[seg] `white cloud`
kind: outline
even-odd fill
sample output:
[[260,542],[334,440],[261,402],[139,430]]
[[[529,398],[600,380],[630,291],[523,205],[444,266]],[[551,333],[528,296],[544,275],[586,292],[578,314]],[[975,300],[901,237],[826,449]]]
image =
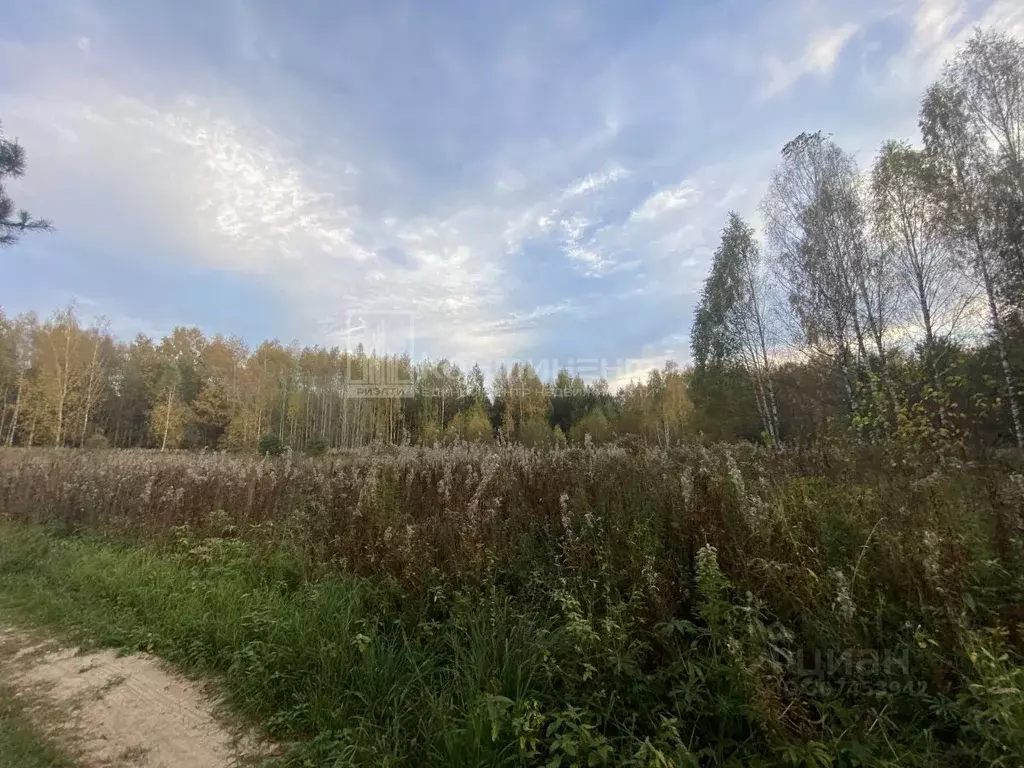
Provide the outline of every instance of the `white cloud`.
[[580,179],[565,189],[562,195],[563,200],[600,190],[615,182],[625,178],[629,175],[628,171],[620,165],[614,164],[606,170],[590,174]]
[[535,327],[539,321],[553,316],[573,312],[575,305],[571,300],[564,300],[557,303],[539,306],[528,312],[512,312],[507,316],[487,323],[476,329],[477,332],[489,334],[509,333]]
[[913,96],[937,75],[944,61],[952,55],[970,28],[967,4],[959,0],[919,0],[909,20],[909,32],[906,43],[889,61],[886,72],[889,81],[883,86],[895,89],[897,93]]
[[1024,40],[1024,6],[1017,0],[1000,0],[988,7],[978,22],[980,26],[994,28]]
[[613,264],[611,260],[600,255],[588,242],[585,236],[588,227],[595,223],[579,214],[572,214],[561,220],[560,224],[563,235],[562,244],[563,250],[567,257],[578,264],[586,276],[599,276],[609,269]]
[[[7,114],[16,121],[23,139],[30,148],[47,147],[46,154],[33,155],[33,172],[26,180],[24,200],[60,223],[60,233],[116,250],[155,249],[197,266],[250,274],[283,295],[307,323],[313,323],[325,341],[342,342],[348,312],[379,313],[405,312],[414,314],[418,348],[464,355],[514,354],[513,338],[465,332],[461,329],[482,328],[503,316],[502,295],[514,285],[501,266],[506,248],[493,234],[507,227],[508,211],[474,204],[442,216],[400,220],[361,207],[357,172],[325,177],[298,158],[286,142],[243,117],[227,117],[186,98],[161,108],[99,88],[89,93],[88,103],[55,92],[12,103]],[[388,260],[388,248],[402,251],[403,259]]]
[[501,175],[496,183],[496,189],[500,192],[516,192],[520,191],[526,186],[527,180],[521,172],[515,169],[508,169]]
[[921,0],[913,18],[912,46],[924,49],[930,49],[945,43],[950,39],[958,21],[966,13],[966,4],[958,0]]
[[[104,76],[91,68],[118,54],[116,30],[75,25],[81,56],[67,36],[59,41],[61,57],[25,44],[0,43],[0,67],[32,73],[32,86],[5,96],[5,118],[29,147],[31,172],[19,187],[19,202],[58,221],[64,242],[87,242],[115,253],[166,254],[195,266],[236,272],[270,287],[301,320],[292,327],[320,329],[318,340],[345,341],[351,313],[413,313],[418,353],[484,359],[521,354],[559,320],[578,316],[588,297],[562,300],[533,260],[557,258],[561,280],[568,264],[577,274],[607,279],[586,282],[605,297],[633,296],[635,302],[689,302],[697,289],[730,207],[756,222],[757,205],[782,140],[834,110],[838,100],[860,96],[874,84],[882,95],[871,131],[839,138],[847,147],[873,147],[898,124],[913,124],[921,79],[932,74],[976,21],[1011,30],[1024,26],[1024,6],[1017,0],[866,0],[852,5],[836,0],[774,0],[752,22],[709,35],[735,67],[694,72],[693,38],[645,33],[609,57],[605,73],[550,67],[524,44],[497,57],[513,68],[456,72],[466,93],[500,92],[509,115],[538,114],[538,127],[510,120],[492,134],[488,119],[471,139],[458,135],[465,110],[487,108],[465,100],[431,105],[431,120],[415,128],[427,154],[442,143],[453,172],[429,188],[437,164],[404,167],[398,134],[366,135],[395,116],[414,122],[413,98],[380,105],[365,93],[333,109],[313,107],[324,84],[347,68],[333,69],[335,54],[311,55],[324,79],[312,85],[284,75],[274,63],[278,42],[291,59],[298,54],[259,13],[242,14],[225,43],[254,75],[251,82],[209,61],[188,60],[196,81],[159,69],[128,77],[122,60]],[[846,61],[857,35],[865,39],[862,77],[880,81],[812,106],[796,98],[785,116],[764,105],[733,105],[716,78],[740,75],[761,84],[760,100],[769,99],[807,78],[826,78]],[[267,109],[295,117],[275,136],[242,103],[263,96],[252,83],[296,86]],[[329,118],[342,116],[356,126],[355,136],[322,141]],[[161,98],[185,82],[200,82],[212,100]],[[752,120],[742,135],[724,141],[708,135],[727,119]],[[546,72],[568,102],[552,110],[540,74]],[[644,353],[660,366],[670,349],[655,346]],[[553,288],[542,300],[524,286]],[[710,158],[706,168],[688,166],[694,156]],[[897,33],[905,34],[903,51],[891,48]],[[643,187],[656,178],[684,182]],[[822,129],[844,132],[845,124],[825,123]],[[424,62],[424,82],[439,75]],[[685,327],[689,312],[668,321]],[[392,192],[402,194],[402,204],[388,205]],[[460,119],[441,120],[446,108]],[[517,91],[497,87],[515,80]]]
[[503,242],[508,253],[516,253],[526,242],[554,237],[563,255],[584,275],[594,277],[606,274],[617,266],[611,254],[595,248],[594,239],[601,229],[601,220],[610,199],[606,194],[615,183],[629,177],[630,173],[621,164],[611,163],[604,169],[582,176],[555,193],[542,192],[517,215],[509,221],[503,232]]
[[689,362],[689,343],[688,334],[680,333],[672,333],[644,346],[638,355],[619,362],[614,371],[609,371],[608,382],[611,391],[616,392],[631,384],[645,383],[652,371],[663,370],[666,364],[671,361],[684,366]]
[[812,34],[802,54],[794,59],[784,60],[776,55],[769,55],[764,62],[770,76],[758,93],[758,100],[764,101],[785,91],[805,76],[812,75],[825,76],[833,70],[844,48],[861,29],[860,23],[848,22],[837,26],[822,28]]
[[[997,0],[993,2],[968,2],[964,0],[914,0],[905,17],[907,32],[905,43],[890,56],[879,79],[868,78],[866,84],[892,102],[909,101],[916,103],[924,89],[938,77],[945,62],[952,58],[977,27],[995,29],[1024,39],[1024,6],[1016,0]],[[914,122],[912,114],[905,121],[911,128]]]
[[685,181],[675,186],[660,190],[649,197],[631,213],[630,219],[636,221],[651,221],[666,213],[689,207],[701,199],[701,191],[689,181]]
[[632,384],[638,384],[646,382],[650,373],[663,368],[667,360],[672,359],[672,356],[658,355],[652,355],[633,358],[610,375],[608,379],[608,385],[611,392],[616,393]]

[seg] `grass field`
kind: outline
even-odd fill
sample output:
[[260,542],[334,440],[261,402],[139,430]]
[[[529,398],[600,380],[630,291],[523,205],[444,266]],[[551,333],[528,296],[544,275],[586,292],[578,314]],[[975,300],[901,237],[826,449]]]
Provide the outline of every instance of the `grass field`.
[[285,745],[287,765],[807,765],[1013,765],[1024,749],[1024,668],[1021,664],[1022,550],[1020,536],[1021,483],[1010,456],[982,467],[954,462],[876,475],[851,458],[778,457],[721,445],[668,453],[606,449],[537,453],[519,449],[396,452],[297,462],[212,456],[54,452],[0,452],[0,605],[27,623],[49,626],[86,641],[153,652],[194,674],[222,679],[233,707]]

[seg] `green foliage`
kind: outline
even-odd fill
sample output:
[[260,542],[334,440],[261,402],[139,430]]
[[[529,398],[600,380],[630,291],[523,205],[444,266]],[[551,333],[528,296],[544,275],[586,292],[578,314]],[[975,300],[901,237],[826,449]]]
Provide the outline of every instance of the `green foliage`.
[[320,456],[327,452],[330,446],[329,441],[323,435],[314,435],[306,442],[305,451],[309,456]]
[[584,444],[585,438],[589,437],[590,441],[596,444],[604,443],[610,440],[613,435],[612,427],[602,409],[598,407],[592,410],[571,429],[570,436],[574,443]]
[[15,140],[8,140],[0,128],[0,246],[7,246],[15,244],[23,233],[34,231],[47,231],[53,228],[47,220],[33,218],[26,210],[19,210],[7,192],[6,184],[9,180],[22,177],[26,169],[26,160],[24,148]]
[[563,448],[567,446],[568,442],[564,433],[560,427],[556,424],[552,429],[552,446],[555,448]]
[[758,250],[753,230],[734,212],[730,212],[728,225],[723,232],[721,244],[714,254],[711,271],[702,288],[701,298],[695,313],[691,334],[691,341],[697,374],[702,374],[709,369],[714,370],[730,362],[735,362],[744,352],[750,321],[750,307],[753,297],[747,277],[757,268]]
[[447,442],[457,439],[473,442],[486,442],[492,439],[492,428],[482,402],[474,402],[467,409],[456,416],[449,425],[446,436],[450,438]]
[[258,442],[258,449],[260,454],[264,456],[276,456],[281,455],[284,451],[284,446],[278,436],[274,434],[268,434],[261,437]]
[[[52,744],[37,723],[32,722],[32,714],[38,718],[38,712],[32,713],[30,703],[26,699],[23,691],[19,691],[0,680],[0,768],[71,768],[76,764]],[[4,652],[0,648],[0,661]]]
[[432,446],[440,442],[442,437],[442,433],[439,424],[434,420],[429,420],[422,423],[420,427],[419,438],[420,445]]
[[[1024,459],[1014,453],[983,465],[961,462],[951,452],[933,451],[890,471],[891,449],[840,438],[809,451],[767,452],[747,446],[690,446],[665,450],[595,446],[550,452],[459,443],[443,450],[414,447],[265,463],[241,456],[146,452],[0,451],[0,511],[15,523],[0,524],[0,607],[118,647],[150,650],[189,669],[224,679],[233,704],[291,747],[285,765],[819,765],[911,766],[1013,764],[1022,740],[1020,604],[1024,596]],[[47,534],[26,521],[46,522]]]
[[957,696],[956,705],[960,715],[961,742],[966,755],[979,764],[995,766],[1010,766],[1016,764],[1024,753],[1024,669],[1018,658],[1012,658],[1006,644],[1007,629],[1002,628],[979,631],[967,631],[965,635],[965,651],[971,664],[966,690]]
[[551,429],[548,425],[547,421],[539,418],[531,418],[523,423],[519,428],[517,432],[517,438],[520,443],[527,447],[548,447],[552,445],[555,438]]

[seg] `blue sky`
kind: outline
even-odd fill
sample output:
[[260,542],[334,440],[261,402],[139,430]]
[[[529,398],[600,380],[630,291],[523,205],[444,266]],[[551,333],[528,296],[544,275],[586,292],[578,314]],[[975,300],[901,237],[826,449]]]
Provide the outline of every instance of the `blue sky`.
[[161,334],[182,323],[256,343],[265,338],[345,345],[369,327],[390,329],[386,345],[461,361],[606,359],[615,380],[688,355],[687,342],[694,303],[728,210],[735,209],[757,224],[757,206],[782,144],[802,130],[826,130],[867,165],[883,138],[915,138],[919,94],[974,23],[1024,33],[1024,6],[1016,0],[695,0],[395,1],[40,1],[8,5],[0,38],[0,120],[28,148],[29,174],[10,188],[18,203],[55,221],[57,233],[32,237],[1,255],[0,304],[7,313],[52,309],[75,297],[86,315],[105,315],[118,335]]

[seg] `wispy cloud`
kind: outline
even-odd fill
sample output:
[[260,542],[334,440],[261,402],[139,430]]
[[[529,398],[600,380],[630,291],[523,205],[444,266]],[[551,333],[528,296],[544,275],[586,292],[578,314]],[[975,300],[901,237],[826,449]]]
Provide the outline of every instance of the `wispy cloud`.
[[642,204],[632,212],[630,218],[635,221],[651,221],[671,211],[677,211],[693,205],[693,204],[700,199],[701,191],[688,181],[684,181],[678,185],[660,190],[644,200]]
[[573,183],[563,192],[562,199],[568,199],[596,191],[605,187],[628,176],[628,171],[618,164],[614,164],[606,170],[590,174]]
[[1012,35],[1024,36],[1024,8],[1015,0],[999,0],[989,3],[968,2],[964,0],[918,0],[912,17],[911,32],[905,45],[891,60],[888,72],[891,78],[905,81],[911,87],[919,87],[937,75],[944,62],[953,56],[957,48],[963,44],[976,27],[994,28]]
[[[42,36],[27,9],[6,20],[0,71],[28,74],[1,82],[5,127],[29,147],[29,175],[18,185],[18,202],[57,221],[58,234],[26,241],[26,253],[9,268],[0,302],[50,294],[33,284],[91,296],[103,313],[162,328],[168,314],[120,308],[124,296],[164,290],[158,275],[216,275],[216,297],[230,309],[212,316],[208,293],[184,288],[162,301],[180,306],[180,319],[237,316],[229,332],[279,325],[311,342],[351,342],[355,319],[370,328],[373,316],[411,318],[417,355],[489,360],[568,349],[661,364],[666,356],[684,357],[692,306],[729,208],[757,221],[757,204],[783,142],[802,130],[823,128],[858,151],[871,151],[884,136],[914,129],[919,91],[976,22],[1024,34],[1024,6],[1014,0],[770,0],[739,19],[732,4],[669,4],[648,15],[580,2],[472,9],[442,0],[428,9],[387,0],[366,7],[325,3],[296,10],[231,1],[200,15],[171,2],[121,6],[82,0],[71,11],[55,0],[42,0],[53,21]],[[280,303],[271,308],[251,305],[252,283]],[[61,270],[78,258],[87,268]]]
[[833,71],[844,48],[861,28],[858,23],[848,22],[836,27],[823,28],[813,33],[801,55],[790,60],[774,54],[765,58],[764,65],[770,75],[758,93],[758,100],[765,101],[787,90],[804,77],[810,75],[824,76]]

